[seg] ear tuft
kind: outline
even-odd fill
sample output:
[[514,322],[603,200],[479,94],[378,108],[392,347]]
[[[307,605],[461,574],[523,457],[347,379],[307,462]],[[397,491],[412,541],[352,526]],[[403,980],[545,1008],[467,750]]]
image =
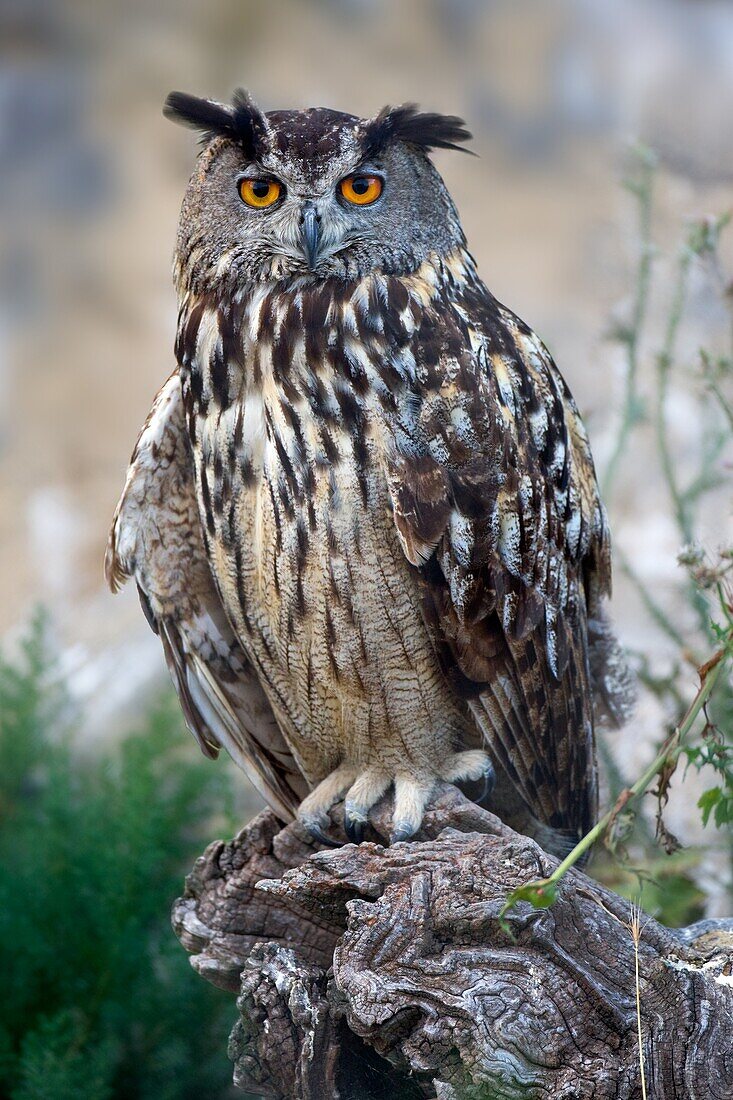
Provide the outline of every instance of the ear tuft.
[[214,101],[197,97],[184,92],[174,91],[167,96],[163,109],[164,116],[170,120],[192,128],[212,133],[231,132],[233,125],[233,113],[230,107]]
[[414,145],[428,152],[436,148],[451,149],[475,155],[471,151],[461,147],[458,143],[470,140],[472,135],[465,127],[464,120],[456,116],[420,112],[416,104],[405,104],[398,107],[386,107],[373,119],[366,123],[363,133],[362,142],[366,159],[374,157],[391,141],[398,140]]
[[265,146],[268,132],[265,117],[246,91],[238,88],[234,93],[231,106],[181,92],[171,92],[164,103],[163,113],[166,118],[203,132],[205,140],[218,136],[224,136],[240,143],[249,158],[255,159]]
[[253,158],[267,147],[269,134],[268,124],[265,116],[245,89],[239,88],[232,95],[232,110],[235,130],[246,148],[250,148]]

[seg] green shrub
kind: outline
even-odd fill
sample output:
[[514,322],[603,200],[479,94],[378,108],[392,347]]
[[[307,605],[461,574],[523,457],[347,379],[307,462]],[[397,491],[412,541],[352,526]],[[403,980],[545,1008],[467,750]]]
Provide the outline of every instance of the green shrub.
[[226,1057],[227,1036],[234,1016],[232,997],[208,986],[192,970],[170,927],[169,912],[192,860],[223,824],[222,811],[231,808],[231,782],[226,767],[207,766],[183,736],[177,704],[168,696],[156,705],[139,730],[113,745],[84,752],[70,744],[70,708],[56,687],[44,649],[42,627],[36,627],[16,663],[0,662],[0,1095],[13,1100],[106,1100],[111,1097],[212,1099],[228,1092],[232,1069]]

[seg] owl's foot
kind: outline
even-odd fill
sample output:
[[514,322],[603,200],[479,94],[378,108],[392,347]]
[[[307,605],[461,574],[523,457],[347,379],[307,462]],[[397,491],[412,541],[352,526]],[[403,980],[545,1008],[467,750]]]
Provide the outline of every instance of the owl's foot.
[[392,843],[408,839],[420,828],[425,808],[433,792],[436,778],[455,783],[480,781],[483,785],[477,798],[482,799],[489,795],[494,786],[495,774],[491,761],[487,754],[477,749],[451,754],[437,776],[417,776],[413,773],[402,773],[392,777],[385,769],[373,766],[361,773],[347,793],[345,804],[345,830],[350,840],[360,844],[370,810],[393,782],[395,795],[391,837]]
[[486,753],[480,750],[470,750],[456,753],[451,756],[441,770],[440,777],[446,781],[461,785],[465,783],[481,783],[481,788],[469,795],[473,801],[482,802],[493,792],[496,782],[496,775],[492,762]]
[[337,847],[341,845],[327,836],[326,831],[331,824],[328,812],[333,805],[340,800],[351,786],[357,775],[357,767],[345,764],[338,767],[316,786],[301,803],[298,812],[298,820],[307,832],[317,840],[329,846]]
[[[408,839],[420,828],[425,808],[435,786],[435,779],[422,782],[413,776],[395,778],[395,805],[393,819],[392,843]],[[481,782],[483,786],[477,800],[487,797],[493,789],[495,778],[493,766],[487,754],[480,750],[468,750],[450,755],[436,778],[452,783]]]
[[328,810],[345,795],[344,812],[344,828],[349,841],[361,844],[370,810],[394,783],[394,807],[392,821],[391,843],[408,839],[419,829],[426,806],[438,779],[454,783],[481,782],[482,787],[476,799],[482,800],[490,794],[495,782],[494,769],[487,754],[477,749],[451,754],[437,774],[417,775],[413,772],[394,775],[379,765],[371,765],[360,771],[353,765],[341,765],[318,785],[301,804],[298,817],[305,829],[322,843],[335,846],[336,842],[326,835],[330,822]]
[[391,784],[393,777],[384,769],[376,765],[367,767],[360,771],[356,766],[343,764],[323,779],[302,802],[298,814],[298,819],[306,830],[320,842],[335,845],[325,833],[330,824],[328,810],[346,794],[344,810],[344,827],[348,840],[355,843],[361,843],[370,810],[379,800]]
[[361,843],[370,810],[384,794],[392,782],[392,777],[386,770],[377,766],[370,766],[360,773],[349,790],[344,804],[344,829],[349,840],[357,844]]

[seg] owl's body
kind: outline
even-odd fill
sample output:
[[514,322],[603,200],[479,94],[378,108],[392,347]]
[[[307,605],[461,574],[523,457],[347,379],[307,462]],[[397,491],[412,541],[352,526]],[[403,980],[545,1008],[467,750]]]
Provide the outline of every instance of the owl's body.
[[[244,98],[215,126],[217,106],[179,97],[176,113],[213,131],[184,203],[175,271],[180,294],[177,364],[140,439],[113,529],[108,565],[114,583],[134,573],[151,621],[160,632],[189,723],[207,752],[221,743],[245,766],[281,817],[297,812],[317,833],[331,804],[345,794],[350,835],[358,836],[371,804],[394,784],[396,838],[415,831],[436,780],[499,776],[499,794],[519,822],[558,848],[590,827],[596,809],[593,688],[617,719],[627,703],[628,685],[600,607],[611,580],[607,536],[585,433],[570,395],[546,350],[529,329],[494,300],[477,276],[451,200],[425,153],[428,145],[449,145],[465,136],[453,120],[396,111],[368,123],[325,110],[262,115]],[[271,215],[257,209],[249,241],[231,201],[206,225],[207,206],[227,179],[276,179],[279,198]],[[381,225],[333,198],[342,176],[359,171],[383,182]],[[400,187],[405,193],[412,230],[405,238],[395,203]]]
[[[371,764],[432,778],[466,736],[468,723],[446,685],[438,654],[423,617],[418,574],[409,569],[394,520],[388,477],[402,418],[399,405],[410,400],[410,369],[401,378],[395,368],[395,341],[409,347],[407,331],[384,336],[379,296],[403,294],[407,310],[420,299],[405,280],[370,276],[362,282],[256,293],[244,303],[227,337],[236,347],[222,347],[229,380],[215,397],[211,360],[200,359],[197,348],[221,348],[221,327],[216,309],[203,311],[197,334],[186,328],[192,368],[183,393],[191,409],[198,480],[210,505],[204,508],[210,555],[223,604],[239,638],[262,674],[264,685],[308,782],[314,784],[345,761],[359,769]],[[348,379],[345,348],[363,327]],[[429,287],[419,273],[409,280],[426,295]],[[311,330],[304,325],[302,313],[318,320]]]

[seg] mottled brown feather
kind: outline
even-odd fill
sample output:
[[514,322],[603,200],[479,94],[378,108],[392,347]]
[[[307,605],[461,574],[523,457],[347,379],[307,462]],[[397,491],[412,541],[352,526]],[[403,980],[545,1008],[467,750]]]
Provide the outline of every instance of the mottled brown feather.
[[[389,473],[396,523],[408,560],[423,570],[428,619],[449,649],[474,715],[494,753],[534,817],[544,825],[573,837],[585,832],[595,818],[597,800],[591,683],[588,651],[586,585],[592,582],[597,599],[610,588],[608,537],[588,444],[576,407],[548,352],[532,332],[492,298],[470,269],[465,286],[445,285],[423,312],[416,351],[419,413],[412,435],[412,454],[395,459]],[[428,569],[424,560],[434,550],[436,562]]]
[[178,371],[163,386],[146,421],[132,457],[125,487],[112,524],[105,562],[106,579],[114,592],[131,576],[135,578],[149,625],[160,635],[165,656],[187,724],[206,756],[216,757],[221,747],[226,748],[282,820],[291,819],[307,788],[282,735],[260,680],[237,640],[226,617],[212,577],[200,527],[191,456],[186,433]]

